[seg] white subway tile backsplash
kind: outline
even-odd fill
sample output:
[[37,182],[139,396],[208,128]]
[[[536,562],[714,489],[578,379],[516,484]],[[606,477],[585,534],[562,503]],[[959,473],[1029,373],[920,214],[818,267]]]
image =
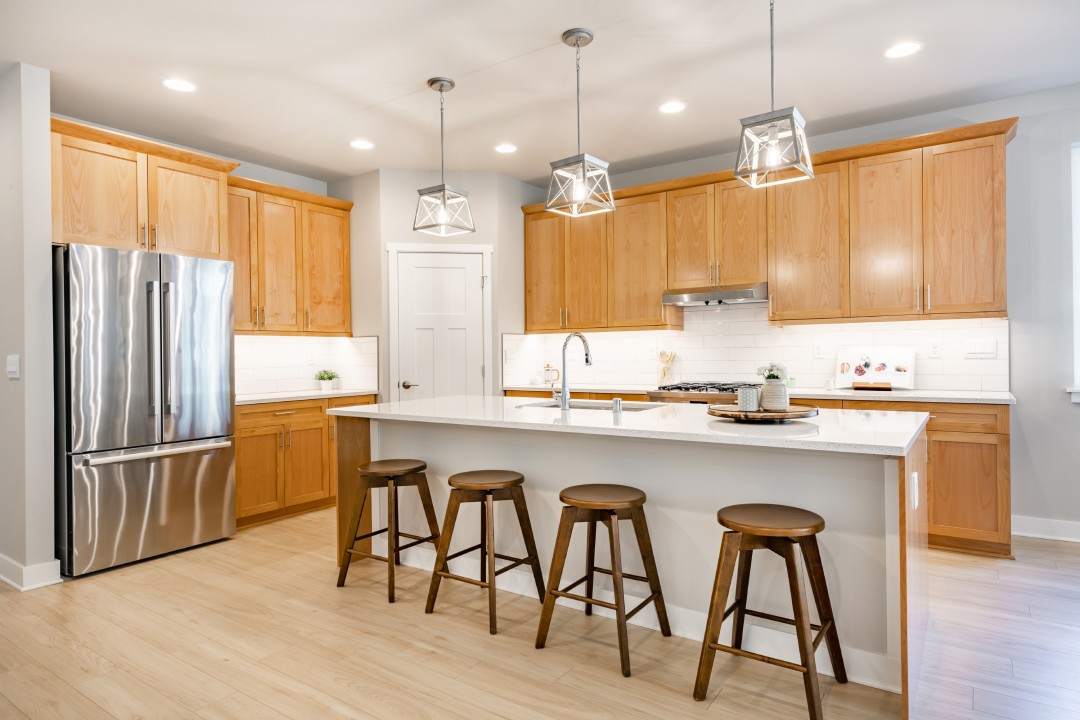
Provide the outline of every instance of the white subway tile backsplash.
[[237,395],[254,393],[299,391],[318,389],[315,373],[323,369],[335,370],[339,375],[339,386],[343,389],[373,389],[378,387],[378,341],[377,337],[340,338],[262,336],[236,336],[234,347],[236,390]]

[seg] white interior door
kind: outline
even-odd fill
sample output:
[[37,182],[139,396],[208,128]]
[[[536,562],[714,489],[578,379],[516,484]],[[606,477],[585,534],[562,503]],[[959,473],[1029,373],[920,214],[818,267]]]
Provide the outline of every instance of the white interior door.
[[456,395],[484,395],[484,312],[483,255],[479,253],[424,253],[401,253],[398,260],[397,297],[398,302],[397,353],[397,383],[393,390],[395,399],[404,400]]

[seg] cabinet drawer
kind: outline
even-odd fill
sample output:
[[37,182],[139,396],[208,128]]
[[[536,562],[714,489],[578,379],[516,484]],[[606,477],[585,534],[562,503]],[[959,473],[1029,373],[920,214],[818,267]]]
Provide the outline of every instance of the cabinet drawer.
[[892,411],[926,412],[932,415],[926,429],[930,431],[986,433],[1006,434],[1009,432],[1009,408],[1005,405],[968,404],[950,403],[929,403],[882,401],[852,401],[844,400],[844,409],[862,409]]
[[842,409],[844,404],[842,401],[829,399],[801,398],[790,398],[790,404],[792,405],[816,407],[822,409]]
[[265,425],[308,420],[320,420],[324,417],[326,405],[324,401],[301,401],[270,403],[241,406],[237,408],[237,427],[252,427]]
[[328,407],[333,408],[357,405],[375,404],[375,395],[357,395],[359,396],[337,397],[328,399]]

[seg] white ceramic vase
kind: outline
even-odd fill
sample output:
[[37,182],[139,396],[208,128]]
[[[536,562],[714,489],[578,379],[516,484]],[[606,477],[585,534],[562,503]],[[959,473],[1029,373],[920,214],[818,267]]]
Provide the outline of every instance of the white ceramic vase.
[[334,387],[335,381],[333,380],[319,380],[322,392],[327,392],[331,391]]
[[761,388],[760,397],[760,405],[762,410],[773,411],[785,411],[789,409],[789,402],[788,389],[785,383],[778,379],[766,379],[764,384]]

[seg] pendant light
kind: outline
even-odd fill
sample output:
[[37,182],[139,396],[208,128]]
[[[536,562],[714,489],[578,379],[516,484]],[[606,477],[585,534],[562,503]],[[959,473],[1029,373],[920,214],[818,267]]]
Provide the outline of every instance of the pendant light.
[[475,232],[471,211],[468,200],[468,192],[448,186],[445,181],[444,119],[445,103],[444,93],[455,88],[455,82],[451,79],[442,77],[428,79],[428,87],[439,93],[440,101],[440,184],[430,187],[418,190],[419,197],[413,230],[443,237]]
[[551,163],[552,170],[546,207],[548,211],[573,217],[595,214],[614,210],[614,202],[611,191],[607,163],[581,151],[580,49],[593,41],[593,33],[588,29],[576,28],[565,31],[562,35],[563,44],[574,47],[576,52],[577,106],[577,154]]
[[770,112],[741,119],[742,131],[734,176],[751,187],[757,188],[813,178],[814,174],[805,134],[805,120],[794,106],[775,110],[775,65],[774,12],[775,0],[770,0],[770,62],[771,108]]

